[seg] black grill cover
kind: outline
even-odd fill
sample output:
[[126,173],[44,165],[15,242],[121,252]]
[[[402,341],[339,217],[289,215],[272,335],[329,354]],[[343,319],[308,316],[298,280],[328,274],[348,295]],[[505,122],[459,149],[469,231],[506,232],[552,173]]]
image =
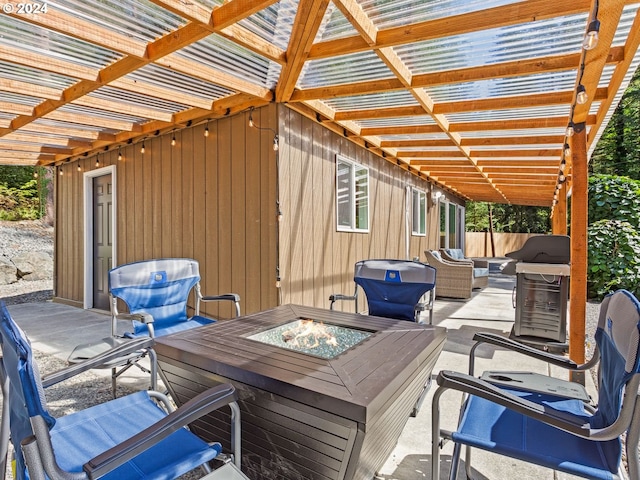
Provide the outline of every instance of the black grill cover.
[[522,262],[529,263],[570,264],[570,237],[565,235],[541,235],[529,238],[519,250],[505,254],[508,257]]

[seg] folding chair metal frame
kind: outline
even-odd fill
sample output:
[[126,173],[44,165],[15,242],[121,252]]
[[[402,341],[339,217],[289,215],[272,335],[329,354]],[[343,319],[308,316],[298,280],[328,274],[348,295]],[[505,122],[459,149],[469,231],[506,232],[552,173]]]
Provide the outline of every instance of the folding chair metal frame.
[[[457,478],[461,447],[466,446],[466,472],[468,478],[472,478],[470,456],[472,446],[587,478],[624,478],[610,470],[623,468],[620,460],[615,464],[615,452],[619,451],[619,437],[626,433],[626,452],[630,478],[640,478],[640,464],[637,452],[640,435],[640,397],[637,392],[640,385],[640,303],[629,292],[619,291],[606,298],[602,305],[596,338],[597,346],[593,356],[587,363],[579,365],[564,357],[541,351],[508,339],[489,334],[476,335],[469,362],[469,374],[449,371],[441,371],[437,378],[438,388],[434,395],[432,407],[432,480],[438,480],[440,473],[440,449],[446,440],[456,441],[451,462],[450,480]],[[584,371],[601,362],[599,373],[600,385],[598,406],[587,404],[581,399],[560,397],[556,392],[536,389],[535,385],[515,384],[509,388],[474,377],[475,348],[484,343],[506,348],[570,370]],[[449,389],[463,392],[463,406],[457,431],[442,430],[440,426],[440,399]],[[528,427],[522,427],[528,436],[543,437],[539,447],[528,443],[526,450],[514,442],[504,443],[504,432],[508,433],[523,422],[527,422]],[[554,437],[558,437],[556,451],[547,454],[536,452],[546,444],[553,445]],[[595,461],[580,459],[579,452],[593,450],[591,456]],[[563,453],[562,448],[570,444],[574,452]],[[484,412],[476,422],[471,417],[479,412]],[[543,432],[547,434],[536,436],[533,432]],[[621,367],[621,359],[627,360]]]
[[[148,348],[154,340],[150,338],[135,339],[114,349],[50,375],[41,381],[31,351],[28,340],[12,320],[6,308],[2,304],[2,345],[3,355],[0,361],[0,377],[3,393],[2,425],[0,443],[0,451],[5,468],[9,439],[9,424],[15,421],[18,425],[10,428],[14,435],[20,434],[24,438],[12,438],[14,446],[22,452],[24,460],[18,462],[18,479],[22,478],[22,464],[26,467],[30,479],[75,480],[99,478],[123,466],[148,451],[151,458],[165,460],[161,452],[151,454],[160,442],[180,441],[181,446],[198,438],[183,428],[197,419],[217,409],[228,406],[231,412],[230,450],[229,455],[220,455],[221,447],[217,446],[205,455],[199,454],[194,458],[216,458],[225,463],[234,462],[233,471],[241,478],[245,478],[239,469],[241,463],[240,412],[235,389],[232,385],[224,384],[205,391],[176,410],[166,396],[158,392],[137,392],[58,419],[51,417],[46,407],[43,389],[140,349]],[[96,409],[102,416],[102,424],[110,424],[108,417],[111,405],[128,406],[127,397],[138,398],[141,394],[161,403],[167,413],[163,414],[161,409],[155,408],[152,416],[161,418],[122,442],[104,440],[105,436],[95,437],[98,442],[111,443],[112,447],[91,458],[85,458],[83,451],[87,442],[73,442],[74,447],[83,457],[77,461],[82,464],[82,471],[65,471],[58,465],[57,454],[69,452],[57,452],[52,441],[51,432],[57,422],[78,415],[89,415]],[[205,464],[192,464],[180,457],[178,470],[186,472],[199,466],[210,472],[210,467]],[[15,349],[7,360],[5,342],[15,343],[9,348]],[[63,439],[68,429],[56,430],[56,438]],[[90,422],[82,421],[82,425],[95,426]],[[195,444],[207,445],[198,439]],[[121,411],[116,418],[124,419]],[[12,377],[18,385],[11,385]]]
[[[233,293],[209,296],[201,295],[199,265],[196,260],[187,258],[162,258],[124,264],[111,269],[109,273],[109,286],[111,317],[111,336],[92,343],[80,345],[75,348],[68,359],[70,363],[80,362],[125,343],[136,337],[143,336],[155,338],[157,334],[162,335],[215,322],[215,319],[200,316],[201,303],[210,302],[228,301],[233,303],[235,316],[240,316],[240,295]],[[111,368],[112,388],[115,398],[117,378],[134,365],[150,375],[150,385],[152,390],[157,389],[157,361],[153,348],[149,347],[113,360],[97,368]],[[187,301],[192,290],[195,298],[194,316],[189,317],[187,313]],[[123,332],[119,324],[123,321],[131,322],[132,330]],[[128,308],[129,312],[119,312],[118,301],[124,302]],[[145,357],[149,358],[149,369],[140,364],[140,360]],[[158,325],[163,325],[163,329],[157,330]]]

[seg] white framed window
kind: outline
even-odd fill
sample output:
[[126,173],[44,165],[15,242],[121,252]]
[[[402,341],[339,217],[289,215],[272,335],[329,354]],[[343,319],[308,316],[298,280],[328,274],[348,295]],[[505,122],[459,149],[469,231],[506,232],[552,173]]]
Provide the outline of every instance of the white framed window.
[[426,199],[426,194],[424,191],[414,188],[412,191],[412,234],[415,236],[426,236],[426,212],[427,208]]
[[336,218],[338,231],[347,231],[360,232],[364,233],[369,231],[369,172],[368,168],[352,161],[341,155],[336,155],[336,199],[337,213]]

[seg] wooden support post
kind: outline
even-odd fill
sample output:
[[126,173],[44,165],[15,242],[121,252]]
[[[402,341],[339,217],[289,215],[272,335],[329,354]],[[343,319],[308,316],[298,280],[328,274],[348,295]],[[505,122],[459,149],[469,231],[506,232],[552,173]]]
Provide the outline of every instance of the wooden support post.
[[[577,363],[585,363],[585,325],[587,290],[587,264],[588,260],[587,247],[588,203],[588,177],[586,139],[586,130],[583,123],[580,128],[576,128],[576,132],[572,138],[572,172],[571,237],[571,267],[569,325],[569,357]],[[584,375],[571,374],[571,379],[575,381],[584,380]]]
[[551,224],[551,230],[553,234],[557,234],[558,228],[558,217],[557,219],[558,214],[558,210],[557,205],[553,207],[552,208],[551,213],[552,211]]
[[554,210],[552,220],[552,233],[558,235],[567,235],[567,184],[566,182],[561,185],[558,196],[558,202]]

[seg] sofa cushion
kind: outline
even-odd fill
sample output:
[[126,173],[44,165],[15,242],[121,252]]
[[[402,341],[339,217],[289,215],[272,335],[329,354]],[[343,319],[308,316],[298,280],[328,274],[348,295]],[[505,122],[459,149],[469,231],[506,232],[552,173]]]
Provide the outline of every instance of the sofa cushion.
[[489,269],[487,268],[474,268],[474,273],[473,271],[474,278],[482,277],[485,276],[489,276]]
[[446,249],[447,254],[451,257],[457,260],[464,260],[465,258],[464,254],[461,249]]
[[430,253],[438,260],[442,261],[442,256],[441,258],[440,252],[439,252],[435,250],[431,250]]

